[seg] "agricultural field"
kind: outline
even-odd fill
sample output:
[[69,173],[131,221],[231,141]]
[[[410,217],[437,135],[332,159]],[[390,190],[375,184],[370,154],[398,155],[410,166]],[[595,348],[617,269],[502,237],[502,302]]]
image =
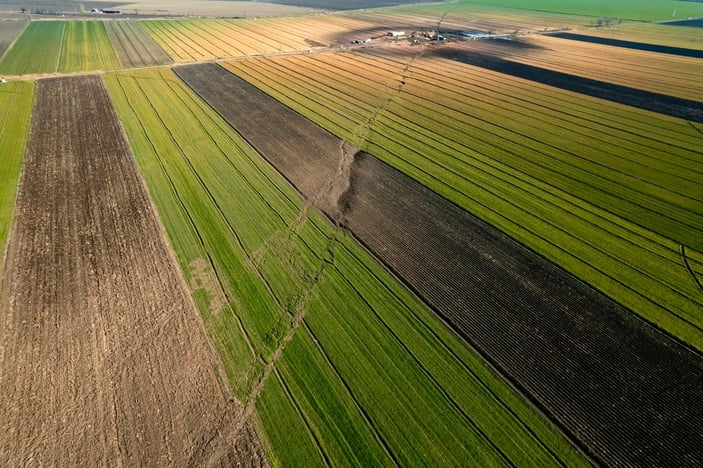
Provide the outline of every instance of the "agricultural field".
[[602,38],[636,42],[640,42],[665,46],[678,47],[686,49],[703,50],[703,38],[701,32],[701,28],[692,27],[674,26],[663,23],[659,24],[653,23],[627,23],[620,26],[612,28],[582,29],[578,30],[578,34],[589,35]]
[[[429,190],[370,155],[356,152],[290,109],[213,63],[176,68],[176,73],[223,116],[247,141],[301,192],[308,201],[351,232],[445,320],[529,395],[597,458],[607,464],[666,464],[680,462],[680,446],[696,446],[695,438],[684,442],[697,429],[680,422],[675,435],[667,421],[703,414],[697,403],[703,396],[696,387],[687,387],[670,398],[659,390],[679,380],[681,374],[703,374],[703,367],[696,355],[670,341],[662,343],[658,333],[603,296],[503,236]],[[640,401],[627,400],[632,383],[647,375]],[[666,438],[677,440],[665,449],[635,451],[634,447],[649,447]],[[641,358],[642,349],[658,357],[657,366]],[[590,370],[586,374],[569,362],[578,362]],[[618,428],[627,427],[632,437],[622,437]],[[511,285],[509,294],[495,296],[507,284]],[[631,337],[628,344],[612,337],[616,335]],[[623,356],[616,365],[611,361],[614,355]],[[587,394],[577,391],[588,386]]]
[[15,43],[13,47],[6,51],[0,60],[0,74],[7,75],[22,75],[54,72],[58,69],[63,41],[65,22],[53,21],[40,22],[36,21],[29,23]]
[[[52,5],[73,10],[74,20],[0,21],[0,244],[4,253],[0,289],[0,465],[310,465],[573,466],[597,465],[684,466],[703,460],[703,191],[703,97],[700,28],[649,22],[703,16],[702,2],[611,0],[459,0],[366,9],[367,0],[337,2],[332,12],[319,0],[280,0],[276,3],[143,1],[116,6],[124,15],[81,14],[79,8],[108,7],[108,2],[79,5],[56,0]],[[175,20],[167,11],[214,17]]]
[[546,35],[534,36],[516,41],[496,40],[480,42],[464,49],[469,53],[496,56],[509,61],[598,81],[675,97],[692,101],[703,99],[703,83],[700,78],[703,74],[703,50],[700,58],[687,57],[592,43],[582,40],[557,37]]
[[0,59],[0,73],[10,75],[22,75],[46,73],[118,69],[120,65],[102,22],[92,21],[32,21],[27,27],[11,49]]
[[220,17],[224,18],[273,17],[286,17],[313,14],[321,10],[295,5],[285,5],[268,2],[229,0],[210,0],[203,2],[195,2],[188,0],[136,0],[123,3],[115,3],[114,9],[118,9],[125,13],[143,16],[168,17]]
[[615,19],[620,18],[630,21],[658,21],[670,19],[685,19],[689,17],[698,17],[702,16],[703,7],[695,1],[661,0],[652,0],[645,2],[634,0],[622,0],[606,2],[594,2],[579,0],[563,0],[557,3],[550,0],[466,0],[460,3],[467,5],[480,5],[493,8],[508,8],[539,12],[560,13],[570,15],[580,15],[598,18],[610,18]]
[[1,297],[0,364],[0,427],[4,442],[0,446],[0,465],[15,466],[30,460],[39,464],[85,466],[105,463],[194,464],[261,459],[260,449],[250,440],[241,419],[241,410],[221,387],[218,365],[201,333],[202,325],[150,201],[101,78],[96,76],[39,80],[22,175],[19,186],[16,213],[7,251]]
[[[406,465],[423,462],[510,464],[580,464],[584,462],[550,427],[364,250],[310,206],[264,160],[211,109],[169,70],[156,69],[109,74],[106,78],[139,164],[218,351],[223,358],[232,389],[259,423],[273,463]],[[281,133],[281,140],[295,136]]]
[[64,39],[60,59],[58,72],[67,72],[91,70],[107,70],[120,68],[120,64],[105,29],[105,23],[100,21],[68,21],[65,25]]
[[115,49],[118,58],[123,68],[135,68],[139,67],[163,65],[171,63],[171,59],[135,21],[110,21],[105,23],[106,30],[111,42]]
[[27,21],[13,20],[0,20],[0,59],[7,49],[27,25]]
[[701,265],[701,187],[700,132],[688,122],[583,96],[427,54],[411,47],[401,51],[325,54],[226,62],[226,67],[353,144],[378,156],[453,202],[495,226],[659,326],[699,349],[703,347],[701,328],[701,291],[682,260],[682,246],[692,264]]
[[[144,21],[139,23],[160,45],[175,62],[188,62],[230,57],[246,56],[295,51],[306,51],[313,48],[325,47],[329,44],[319,42],[317,37],[339,34],[349,28],[351,20],[338,20],[333,16],[311,16],[313,17],[290,18],[223,20],[168,20]],[[364,28],[368,26],[364,23],[354,22],[354,28]]]
[[[2,84],[0,91],[0,145],[3,154],[0,160],[0,209],[0,251],[5,253],[5,244],[13,216],[18,182],[24,153],[26,137],[29,129],[30,114],[34,88],[33,82],[12,82]],[[0,270],[0,281],[2,278],[2,270]]]

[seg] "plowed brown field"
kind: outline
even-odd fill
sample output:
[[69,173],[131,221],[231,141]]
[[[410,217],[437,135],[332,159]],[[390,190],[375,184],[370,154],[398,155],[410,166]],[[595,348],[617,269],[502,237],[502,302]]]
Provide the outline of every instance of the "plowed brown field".
[[125,465],[161,466],[262,464],[266,461],[250,427],[240,422],[241,407],[224,392],[217,371],[219,364],[202,333],[200,319],[156,217],[100,77],[88,76],[39,81],[12,231],[5,260],[0,315],[0,466],[39,465],[68,466]]

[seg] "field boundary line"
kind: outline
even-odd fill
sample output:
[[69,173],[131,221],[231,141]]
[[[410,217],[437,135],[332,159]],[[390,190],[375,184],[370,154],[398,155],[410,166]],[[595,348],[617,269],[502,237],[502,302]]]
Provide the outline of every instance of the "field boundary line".
[[703,285],[697,276],[695,272],[691,266],[688,260],[687,256],[685,252],[685,246],[681,243],[680,248],[681,256],[684,264],[689,274],[694,282],[698,287],[701,292],[703,292]]
[[[464,344],[475,356],[477,360],[491,369],[494,375],[521,396],[521,400],[536,410],[546,424],[550,426],[564,438],[571,441],[570,437],[528,398],[513,385],[511,381],[505,379],[503,375],[478,349],[459,333],[454,332],[448,322],[433,309],[411,285],[400,277],[398,273],[377,255],[358,237],[352,232],[347,230],[348,234],[357,241],[358,246],[377,262],[379,266],[391,276],[403,289],[429,312],[429,316],[437,319],[441,324]],[[505,400],[496,393],[446,342],[426,321],[422,318],[394,291],[386,285],[376,273],[365,264],[360,262],[364,270],[384,284],[385,290],[399,301],[417,321],[423,329],[427,331],[458,364],[464,370],[479,384],[481,388],[497,402],[499,406],[515,418],[526,431],[532,435],[537,443],[545,449],[561,466],[565,466],[563,461]],[[357,255],[350,249],[345,247],[346,251],[353,257],[359,260]],[[379,317],[387,329],[390,327]],[[391,331],[394,337],[399,340],[395,333]],[[402,347],[406,345],[401,342]]]
[[688,124],[695,130],[700,133],[703,134],[703,130],[697,127],[694,123],[689,120],[687,120]]
[[61,61],[64,51],[64,44],[66,33],[66,23],[62,23],[62,33],[59,51],[57,58],[55,70],[56,73],[60,73],[60,67]]
[[[299,416],[308,430],[308,434],[312,439],[325,464],[325,466],[330,467],[331,465],[327,455],[323,449],[321,444],[311,427],[308,420],[299,406],[287,384],[274,365],[272,370],[276,378],[279,382],[285,393],[295,408],[296,412]],[[244,418],[246,420],[250,419],[250,415],[245,413]],[[253,404],[251,412],[253,413]],[[247,404],[247,409],[250,407]]]
[[[452,409],[470,425],[479,438],[483,438],[495,451],[497,455],[505,461],[507,465],[514,467],[516,466],[512,461],[477,424],[471,417],[438,381],[436,377],[397,334],[393,329],[379,314],[363,295],[339,269],[337,269],[340,276],[361,300],[373,313],[376,318],[393,338],[393,339],[406,353],[416,364],[421,371],[434,386],[439,393],[448,401]],[[384,289],[388,289],[384,283]]]
[[[161,157],[156,150],[152,141],[148,137],[146,138],[154,153],[165,176],[168,180],[169,184],[192,228],[194,233],[198,239],[203,253],[206,256],[216,278],[221,291],[227,302],[228,306],[233,302],[225,289],[213,259],[197,226],[186,206],[171,177],[165,166]],[[241,317],[234,312],[239,327],[252,354],[253,361],[255,361],[257,354],[253,345],[251,339],[241,321]],[[144,97],[151,103],[148,99],[146,94],[136,78],[130,76],[129,78],[133,79]],[[125,95],[127,96],[119,76],[117,76],[117,82]],[[138,115],[131,102],[127,100],[130,107],[135,115]],[[152,110],[159,119],[160,122],[165,126],[152,104]],[[139,121],[145,136],[147,135],[146,131],[141,121]]]
[[[303,320],[303,326],[308,332],[313,339],[313,341],[324,359],[332,370],[348,393],[355,406],[368,426],[373,432],[374,436],[383,448],[386,454],[396,467],[400,467],[399,462],[388,445],[387,441],[382,437],[367,411],[359,401],[352,391],[348,383],[342,376],[320,343],[317,337],[308,323]],[[335,267],[342,277],[348,282],[347,278],[342,275],[338,268]]]

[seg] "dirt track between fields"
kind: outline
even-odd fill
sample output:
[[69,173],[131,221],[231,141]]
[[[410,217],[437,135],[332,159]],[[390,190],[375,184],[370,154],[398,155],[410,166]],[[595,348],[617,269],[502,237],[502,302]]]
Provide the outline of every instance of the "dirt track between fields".
[[250,427],[240,423],[241,406],[222,389],[219,363],[204,336],[200,319],[154,212],[100,76],[40,80],[37,84],[34,111],[19,190],[15,218],[7,249],[0,308],[0,466],[40,465],[59,466],[202,466],[267,463]]
[[595,460],[605,465],[683,466],[703,459],[703,363],[700,356],[580,281],[373,156],[356,152],[353,157],[329,133],[214,63],[177,67],[175,72],[219,112],[260,154],[298,189],[306,200],[346,227],[456,331]]

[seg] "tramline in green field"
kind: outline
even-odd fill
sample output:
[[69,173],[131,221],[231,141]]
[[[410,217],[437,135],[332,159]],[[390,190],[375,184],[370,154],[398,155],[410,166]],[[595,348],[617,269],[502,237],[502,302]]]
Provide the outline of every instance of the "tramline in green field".
[[104,23],[99,21],[32,21],[15,43],[0,60],[0,73],[10,75],[21,75],[45,73],[120,69],[120,64],[106,32]]
[[[426,462],[526,463],[581,463],[565,442],[494,375],[460,341],[420,305],[364,251],[315,212],[306,208],[295,192],[216,115],[166,69],[109,75],[107,80],[139,163],[186,275],[227,368],[233,390],[245,402],[255,404],[275,459],[289,463],[313,455],[319,462],[373,464]],[[224,292],[225,301],[213,311],[216,295]],[[209,290],[203,278],[211,278]]]

